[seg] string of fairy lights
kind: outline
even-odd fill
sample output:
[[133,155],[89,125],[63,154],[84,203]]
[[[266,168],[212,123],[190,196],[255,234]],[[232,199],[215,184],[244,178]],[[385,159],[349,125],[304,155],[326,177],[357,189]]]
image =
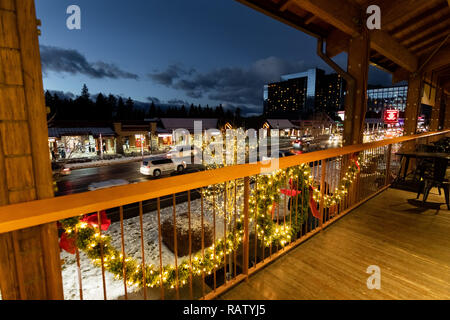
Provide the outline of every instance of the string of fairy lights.
[[[95,266],[102,267],[107,271],[114,275],[115,279],[124,279],[129,286],[144,287],[144,278],[146,287],[164,286],[171,289],[184,286],[189,280],[190,275],[209,275],[224,264],[224,256],[230,254],[237,249],[243,239],[244,233],[244,215],[243,204],[239,204],[238,209],[239,213],[236,220],[234,232],[227,232],[224,238],[218,239],[215,243],[193,255],[191,259],[182,261],[178,266],[171,265],[157,266],[150,264],[145,265],[134,258],[125,256],[111,244],[113,239],[108,235],[101,233],[97,224],[84,221],[79,217],[72,218],[61,221],[61,225],[68,237],[74,240],[76,247],[81,251],[85,253]],[[290,178],[298,181],[297,189],[301,190],[301,196],[308,199],[311,188],[313,193],[313,199],[318,202],[323,195],[314,185],[314,181],[309,164],[303,164],[283,170],[277,170],[270,174],[262,174],[257,176],[255,181],[256,185],[252,188],[249,200],[249,223],[255,227],[258,237],[267,247],[273,244],[284,246],[289,243],[304,221],[301,217],[296,220],[279,224],[273,219],[272,212],[274,205],[279,205],[282,199],[281,190]],[[328,208],[337,204],[347,194],[359,171],[361,158],[352,159],[339,185],[332,194],[324,194],[324,207]],[[231,217],[223,217],[230,221]],[[305,212],[304,208],[300,211]]]

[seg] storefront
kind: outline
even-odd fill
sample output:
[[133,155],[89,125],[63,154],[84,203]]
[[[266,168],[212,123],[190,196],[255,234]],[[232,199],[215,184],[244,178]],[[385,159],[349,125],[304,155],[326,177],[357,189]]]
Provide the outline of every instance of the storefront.
[[49,138],[48,140],[50,155],[53,160],[75,158],[90,158],[106,154],[112,154],[116,153],[115,133],[112,129],[107,127],[101,128],[48,128]]

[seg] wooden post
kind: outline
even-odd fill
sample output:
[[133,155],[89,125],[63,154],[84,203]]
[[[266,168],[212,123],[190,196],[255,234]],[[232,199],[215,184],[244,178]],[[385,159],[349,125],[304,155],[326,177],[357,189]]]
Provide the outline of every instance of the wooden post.
[[320,229],[323,229],[324,206],[324,197],[326,194],[325,189],[326,191],[325,183],[326,169],[327,161],[328,160],[325,159],[321,160],[321,172],[320,187],[321,197],[319,205],[319,209],[320,215],[319,225]]
[[[423,81],[421,74],[411,73],[409,77],[408,86],[407,101],[405,110],[405,114],[404,135],[412,135],[416,134],[417,128],[418,118],[420,110],[422,97]],[[402,144],[401,151],[413,151],[415,148],[416,141],[409,141]]]
[[[5,205],[53,197],[53,184],[48,151],[48,137],[39,48],[37,23],[33,0],[0,0],[0,74],[0,205]],[[3,299],[63,299],[63,294],[57,230],[56,222],[0,235],[0,287]]]
[[432,111],[430,125],[430,130],[433,131],[437,131],[442,129],[443,125],[444,107],[443,108],[444,103],[443,99],[444,97],[444,93],[442,89],[443,88],[438,87],[436,91],[436,97],[435,104],[432,108]]
[[422,95],[422,90],[423,82],[421,74],[411,74],[409,78],[408,85],[407,101],[405,110],[405,114],[404,135],[413,135],[416,133],[417,127],[418,118],[420,110]]
[[385,185],[386,185],[390,184],[391,172],[390,174],[391,168],[390,170],[391,164],[391,160],[392,148],[392,144],[389,144],[387,149],[386,162],[386,168]]
[[444,107],[443,107],[445,111],[444,118],[444,129],[450,129],[450,95],[445,95],[445,103]]
[[[369,36],[367,30],[365,30],[358,36],[350,39],[349,45],[348,62],[347,71],[355,80],[355,85],[354,92],[347,91],[345,107],[344,133],[343,140],[344,145],[358,144],[363,142],[363,134],[365,115],[367,103],[367,91],[369,60],[369,53],[370,49],[369,42]],[[354,102],[350,103],[350,98]]]

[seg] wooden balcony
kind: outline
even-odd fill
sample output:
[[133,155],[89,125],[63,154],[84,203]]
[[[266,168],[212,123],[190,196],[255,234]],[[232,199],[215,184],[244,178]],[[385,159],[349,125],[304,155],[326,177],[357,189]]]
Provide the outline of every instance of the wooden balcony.
[[[446,208],[444,196],[439,196],[435,188],[424,207],[414,193],[396,189],[388,189],[362,205],[340,220],[292,251],[253,275],[248,281],[240,284],[221,296],[222,299],[382,299],[450,299],[450,212]],[[381,270],[381,290],[368,289],[366,283],[368,276],[366,270],[369,265],[378,265]]]

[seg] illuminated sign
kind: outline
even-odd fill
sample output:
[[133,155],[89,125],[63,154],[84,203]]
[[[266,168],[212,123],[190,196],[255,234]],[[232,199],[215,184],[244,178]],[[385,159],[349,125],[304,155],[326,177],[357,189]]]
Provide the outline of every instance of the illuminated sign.
[[389,124],[394,124],[398,123],[399,115],[399,110],[385,110],[384,115],[384,123]]

